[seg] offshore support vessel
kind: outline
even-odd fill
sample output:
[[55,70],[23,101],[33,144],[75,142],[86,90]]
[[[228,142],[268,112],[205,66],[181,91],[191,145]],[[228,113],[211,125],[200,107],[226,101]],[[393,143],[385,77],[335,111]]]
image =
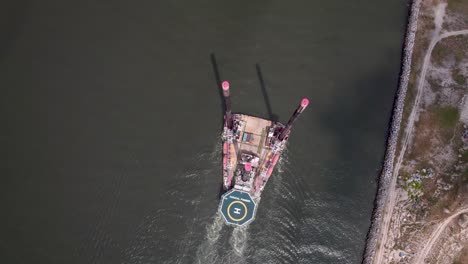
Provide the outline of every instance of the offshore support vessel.
[[286,125],[273,121],[243,114],[235,114],[231,113],[229,82],[225,81],[221,84],[226,108],[226,112],[224,118],[224,126],[222,134],[223,148],[223,165],[222,169],[223,177],[223,187],[226,192],[221,198],[219,209],[227,224],[238,226],[245,226],[254,220],[257,206],[260,200],[260,196],[266,185],[281,154],[285,148],[290,132],[293,123],[309,104],[309,100],[304,98],[291,117]]

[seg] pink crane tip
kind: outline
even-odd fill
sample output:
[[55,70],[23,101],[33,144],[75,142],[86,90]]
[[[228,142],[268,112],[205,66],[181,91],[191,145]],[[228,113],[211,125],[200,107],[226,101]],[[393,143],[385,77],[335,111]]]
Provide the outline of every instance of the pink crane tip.
[[222,84],[222,89],[224,90],[228,90],[230,85],[228,81],[223,81]]
[[309,100],[307,98],[303,98],[301,102],[301,106],[303,107],[307,107],[309,103]]

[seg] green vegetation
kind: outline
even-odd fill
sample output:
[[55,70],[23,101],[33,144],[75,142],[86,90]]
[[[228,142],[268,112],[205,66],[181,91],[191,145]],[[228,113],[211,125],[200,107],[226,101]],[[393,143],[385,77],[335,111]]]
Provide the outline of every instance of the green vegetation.
[[464,163],[468,162],[468,150],[465,150],[462,154],[461,152],[461,156],[460,160]]
[[407,193],[411,200],[416,200],[420,198],[423,194],[422,190],[422,186],[423,184],[421,180],[411,180],[407,177],[403,177],[403,179],[400,185],[402,189],[404,189]]
[[[456,64],[460,63],[466,56],[466,52],[468,49],[467,37],[460,35],[462,36],[457,36],[452,39],[453,43],[449,48],[455,56]],[[464,3],[464,4],[467,11],[468,13],[468,2]]]
[[455,56],[456,62],[457,64],[461,62],[462,61],[464,57],[464,53],[461,51],[455,51]]
[[468,167],[462,174],[462,182],[464,183],[468,183]]
[[459,85],[464,85],[466,83],[466,79],[461,72],[459,68],[456,68],[452,70],[452,77],[455,82]]
[[440,91],[443,88],[438,80],[428,77],[427,79],[426,79],[430,86],[432,90],[438,92],[436,91]]
[[442,66],[442,61],[443,63],[444,59],[451,55],[453,56],[452,50],[447,48],[447,45],[444,43],[440,43],[435,46],[431,55],[432,62],[436,65],[438,66]]
[[[448,0],[447,3],[448,3],[447,8],[447,13],[451,13],[457,16],[464,17],[465,19],[468,12],[468,1],[466,0]],[[453,49],[457,65],[463,58],[466,58],[466,53],[468,45],[468,41],[466,41],[466,36],[464,36],[465,40],[465,41],[460,43],[462,44]],[[457,38],[461,37],[460,35],[459,37],[455,37]],[[468,252],[467,254],[467,259],[468,257]]]
[[[434,65],[440,66],[444,67],[444,62],[446,63],[451,60],[455,59],[455,64],[459,64],[466,56],[466,52],[468,49],[468,42],[466,36],[455,36],[455,37],[447,39],[438,43],[434,48],[431,56],[431,60]],[[468,11],[468,0],[466,6]]]
[[459,118],[459,113],[458,108],[451,106],[444,106],[446,107],[441,107],[436,110],[436,114],[440,123],[442,127],[442,128],[449,129],[454,128]]
[[412,181],[409,183],[409,187],[410,185],[413,189],[417,190],[421,190],[422,186],[422,182],[418,181]]
[[428,176],[429,174],[429,170],[423,169],[420,170],[420,175],[424,176]]
[[457,10],[461,11],[465,10],[465,12],[468,8],[468,5],[466,1],[464,0],[447,0],[448,4],[447,8],[450,10]]
[[439,199],[433,196],[429,196],[428,195],[427,200],[430,206],[434,206],[439,200]]
[[421,197],[422,193],[421,191],[422,187],[422,182],[413,180],[413,181],[408,182],[407,186],[408,188],[408,193],[409,197],[413,200],[415,200]]

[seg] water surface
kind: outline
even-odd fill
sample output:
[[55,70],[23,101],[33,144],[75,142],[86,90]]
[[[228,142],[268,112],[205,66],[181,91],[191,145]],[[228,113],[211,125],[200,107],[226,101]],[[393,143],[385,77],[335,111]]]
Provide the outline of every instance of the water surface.
[[[10,1],[0,12],[0,68],[2,143],[0,207],[0,258],[5,263],[330,263],[360,263],[370,219],[398,75],[407,11],[407,1],[362,0],[356,1],[213,1],[174,0],[170,1],[31,1]],[[310,97],[311,104],[293,129],[289,146],[265,190],[256,219],[247,229],[235,229],[224,225],[216,213],[221,182],[220,137],[222,112],[213,63],[217,64],[220,78],[231,80],[233,111],[269,117],[256,65],[262,76],[273,114],[285,123],[302,97]]]

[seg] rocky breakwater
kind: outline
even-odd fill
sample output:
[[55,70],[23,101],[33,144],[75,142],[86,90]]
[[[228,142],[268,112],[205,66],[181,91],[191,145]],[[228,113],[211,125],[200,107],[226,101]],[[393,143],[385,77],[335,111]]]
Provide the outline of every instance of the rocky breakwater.
[[[411,5],[407,30],[406,34],[402,60],[402,67],[398,90],[396,96],[391,121],[383,167],[380,177],[377,193],[375,200],[370,229],[367,236],[367,240],[362,263],[367,264],[372,264],[380,233],[382,218],[389,187],[393,173],[395,156],[398,140],[398,136],[400,131],[404,106],[408,85],[410,75],[413,50],[419,15],[420,8],[422,0],[414,0]],[[384,243],[384,241],[379,242]]]

